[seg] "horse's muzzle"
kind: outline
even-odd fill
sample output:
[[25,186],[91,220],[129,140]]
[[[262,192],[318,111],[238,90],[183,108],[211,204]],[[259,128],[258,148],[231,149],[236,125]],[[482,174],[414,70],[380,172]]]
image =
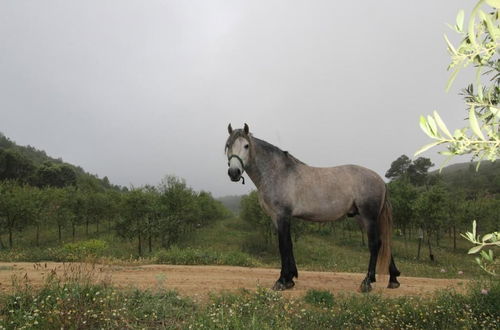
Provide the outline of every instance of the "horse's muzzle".
[[240,181],[242,173],[240,169],[236,167],[233,167],[228,169],[228,174],[231,180],[231,181],[236,182]]

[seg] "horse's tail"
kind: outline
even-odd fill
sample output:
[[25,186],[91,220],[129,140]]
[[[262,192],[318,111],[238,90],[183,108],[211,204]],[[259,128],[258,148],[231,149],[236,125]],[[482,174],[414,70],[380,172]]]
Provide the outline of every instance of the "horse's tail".
[[390,203],[388,199],[388,193],[386,188],[383,205],[377,220],[378,222],[379,232],[381,243],[380,248],[378,253],[377,264],[376,269],[378,274],[388,274],[390,261],[391,261],[391,252],[392,230],[392,208]]

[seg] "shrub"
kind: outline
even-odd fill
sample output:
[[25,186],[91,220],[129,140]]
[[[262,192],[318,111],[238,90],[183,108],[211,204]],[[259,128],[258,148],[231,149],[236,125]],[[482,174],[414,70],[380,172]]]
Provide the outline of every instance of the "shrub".
[[258,265],[258,262],[247,254],[243,252],[236,251],[226,252],[220,252],[209,249],[204,249],[186,248],[182,249],[176,246],[172,246],[171,248],[159,250],[154,257],[156,263],[164,264],[185,265],[222,265],[245,266],[254,266]]
[[103,256],[108,246],[107,242],[102,240],[94,239],[90,240],[65,244],[61,249],[62,254],[65,260],[70,261],[82,261],[89,258],[93,258]]
[[319,290],[308,290],[304,298],[305,301],[310,304],[319,306],[324,307],[329,307],[333,306],[334,301],[334,297],[333,296],[329,291]]

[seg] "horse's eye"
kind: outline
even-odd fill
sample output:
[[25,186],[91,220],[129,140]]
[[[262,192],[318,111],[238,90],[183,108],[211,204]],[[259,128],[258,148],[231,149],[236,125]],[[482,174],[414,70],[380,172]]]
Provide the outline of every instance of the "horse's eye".
[[246,149],[250,148],[249,147],[249,145],[247,144],[243,147]]

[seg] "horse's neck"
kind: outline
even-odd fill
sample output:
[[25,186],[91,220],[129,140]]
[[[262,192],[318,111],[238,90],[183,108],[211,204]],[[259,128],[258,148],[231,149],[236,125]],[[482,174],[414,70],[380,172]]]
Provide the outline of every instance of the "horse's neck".
[[276,155],[274,155],[262,147],[259,142],[254,140],[253,147],[254,154],[250,163],[250,165],[247,169],[247,173],[250,178],[258,189],[260,189],[265,185],[269,184],[273,184],[276,178],[276,169],[272,168],[276,163],[275,159]]

